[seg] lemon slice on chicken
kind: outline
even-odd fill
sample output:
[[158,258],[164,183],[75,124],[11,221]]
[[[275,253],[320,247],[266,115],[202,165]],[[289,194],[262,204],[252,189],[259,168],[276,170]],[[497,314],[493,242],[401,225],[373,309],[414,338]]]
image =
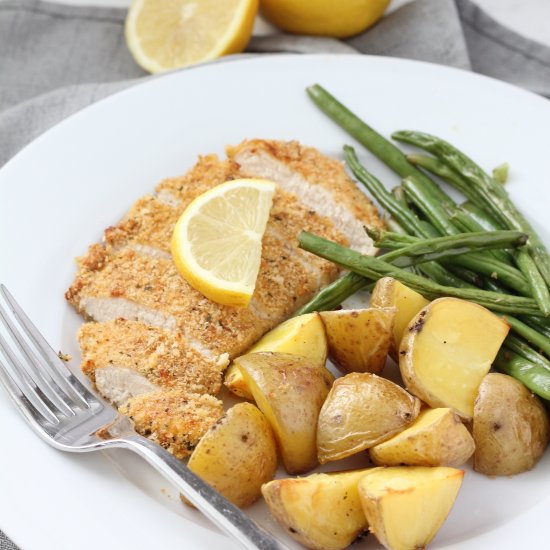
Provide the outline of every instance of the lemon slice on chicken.
[[171,249],[173,258],[179,271],[189,284],[210,300],[226,305],[243,307],[247,306],[253,294],[261,260],[262,242],[276,186],[273,182],[259,179],[237,179],[214,187],[191,202],[179,219],[174,230]]

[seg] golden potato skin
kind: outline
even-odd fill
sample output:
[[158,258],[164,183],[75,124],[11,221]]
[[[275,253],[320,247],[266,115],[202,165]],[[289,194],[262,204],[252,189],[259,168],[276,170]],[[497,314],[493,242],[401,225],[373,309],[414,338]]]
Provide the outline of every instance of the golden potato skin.
[[[263,336],[247,353],[252,353],[266,351],[291,354],[308,358],[324,368],[327,357],[327,341],[324,326],[319,313],[315,312],[289,319],[276,327]],[[253,396],[236,364],[232,363],[226,371],[223,384],[234,394],[245,399],[253,400]]]
[[257,404],[272,426],[285,468],[291,474],[305,473],[317,465],[316,435],[319,412],[334,380],[332,374],[326,369],[308,359],[289,354],[265,352],[246,354],[234,360],[239,368],[252,393]]
[[244,379],[237,366],[232,362],[225,372],[224,379],[224,386],[235,395],[244,399],[253,400],[252,395]]
[[418,312],[429,304],[428,300],[418,293],[410,289],[398,281],[390,277],[385,277],[378,280],[371,294],[370,305],[373,308],[396,308],[397,310],[392,331],[392,337],[389,351],[392,358],[397,361],[400,344],[403,336],[411,320]]
[[344,372],[369,372],[378,374],[384,369],[391,340],[396,308],[370,309],[328,311],[319,313],[326,329],[329,355],[334,364]]
[[418,416],[420,409],[420,401],[393,382],[369,373],[351,373],[336,380],[319,414],[317,433],[317,449],[319,460],[322,464],[331,461],[340,459],[364,450],[390,438],[410,425]]
[[465,463],[472,455],[475,449],[474,441],[470,433],[455,413],[449,408],[423,409],[414,423],[403,431],[390,439],[369,449],[369,454],[373,463],[380,466],[398,466],[402,465],[417,466],[459,466]]
[[293,538],[308,548],[319,550],[340,550],[352,543],[367,527],[367,523],[358,494],[358,482],[368,470],[350,471],[326,474],[320,473],[301,478],[279,479],[269,482],[262,487],[262,493],[271,512]]
[[360,481],[358,487],[360,497],[367,520],[369,524],[369,529],[386,548],[393,550],[417,550],[425,548],[435,536],[450,512],[455,501],[462,483],[464,472],[453,468],[441,467],[407,467],[375,468],[366,473]]
[[262,412],[251,403],[239,403],[230,408],[221,419],[208,430],[195,449],[188,463],[190,469],[211,485],[231,502],[240,507],[245,507],[256,501],[261,495],[261,485],[274,478],[277,462],[276,446],[271,427]]
[[477,304],[456,298],[444,297],[433,301],[423,309],[412,319],[402,340],[399,353],[399,366],[406,388],[413,394],[432,407],[450,407],[462,418],[468,420],[472,419],[475,398],[482,379],[488,372],[509,330],[507,323],[487,309]]
[[474,455],[474,470],[484,474],[494,476],[504,476],[517,474],[532,469],[542,456],[549,442],[550,428],[548,413],[537,396],[533,395],[523,384],[508,375],[497,373],[490,373],[482,381],[474,407],[473,432],[476,448]]

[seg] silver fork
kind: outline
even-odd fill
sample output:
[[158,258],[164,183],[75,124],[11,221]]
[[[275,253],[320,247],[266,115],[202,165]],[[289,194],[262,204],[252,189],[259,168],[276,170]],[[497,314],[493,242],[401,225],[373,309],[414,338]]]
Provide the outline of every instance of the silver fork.
[[0,284],[0,293],[7,307],[0,302],[0,319],[5,328],[6,338],[0,333],[0,370],[0,380],[14,403],[36,433],[47,443],[60,450],[72,452],[85,452],[117,447],[133,451],[143,458],[179,489],[187,499],[216,525],[239,541],[247,549],[285,549],[282,545],[255,523],[245,514],[192,472],[184,463],[178,460],[161,447],[136,433],[129,419],[121,415],[105,401],[93,393],[74,376],[66,365],[49,345],[4,285]]

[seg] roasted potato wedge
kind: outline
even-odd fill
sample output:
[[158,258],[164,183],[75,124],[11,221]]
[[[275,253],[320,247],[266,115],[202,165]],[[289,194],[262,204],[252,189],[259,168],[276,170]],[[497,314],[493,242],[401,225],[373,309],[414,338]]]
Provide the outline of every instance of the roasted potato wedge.
[[474,457],[474,469],[483,474],[495,476],[513,475],[532,469],[542,456],[548,444],[550,435],[549,415],[537,396],[533,395],[523,384],[508,375],[497,373],[490,373],[483,379],[475,402],[473,420],[473,434],[476,446]]
[[329,371],[308,359],[289,354],[261,352],[244,355],[234,360],[241,372],[260,410],[265,414],[273,429],[285,468],[291,474],[295,474],[307,472],[317,465],[316,430],[319,413],[334,379]]
[[370,530],[385,547],[392,550],[415,550],[423,548],[433,539],[447,517],[455,501],[462,483],[464,472],[453,468],[439,467],[396,467],[392,468],[375,468],[366,473],[359,482],[358,488],[360,497]]
[[489,370],[493,361],[510,327],[501,319],[482,306],[463,300],[447,297],[434,300],[412,319],[402,340],[400,348],[399,367],[407,389],[432,407],[450,407],[464,419],[471,419],[473,415],[474,403],[480,383]]
[[326,329],[329,356],[335,365],[345,372],[369,372],[378,374],[382,371],[385,365],[390,344],[395,313],[395,308],[327,311],[319,313]]
[[[319,313],[311,313],[292,318],[284,322],[263,336],[247,353],[268,351],[282,353],[287,353],[308,358],[320,366],[324,366],[327,358],[327,341],[324,326]],[[240,397],[251,400],[253,399],[252,395],[237,366],[233,362],[225,372],[224,384],[231,392]]]
[[273,479],[277,464],[277,456],[275,440],[270,424],[260,410],[251,403],[240,403],[231,407],[219,421],[211,427],[201,439],[190,458],[188,465],[190,469],[206,481],[229,500],[239,507],[245,507],[256,501],[261,495],[261,485]]
[[322,464],[352,455],[384,441],[408,427],[418,416],[420,409],[420,401],[393,382],[369,373],[352,373],[336,380],[319,414],[317,433],[317,449],[319,460]]
[[392,332],[392,338],[389,351],[392,358],[398,361],[398,352],[403,335],[412,318],[422,309],[428,305],[429,301],[419,294],[391,277],[385,277],[378,280],[371,294],[370,305],[373,308],[396,308],[396,312]]
[[278,479],[263,485],[262,492],[271,512],[293,538],[308,548],[320,550],[338,550],[347,547],[368,527],[359,497],[357,486],[359,481],[368,470],[357,470],[330,474],[318,473],[306,477],[289,479]]
[[388,440],[369,449],[371,459],[375,465],[394,466],[406,465],[415,466],[459,466],[465,463],[472,455],[475,448],[474,441],[470,433],[452,409],[445,408],[423,410],[412,425]]

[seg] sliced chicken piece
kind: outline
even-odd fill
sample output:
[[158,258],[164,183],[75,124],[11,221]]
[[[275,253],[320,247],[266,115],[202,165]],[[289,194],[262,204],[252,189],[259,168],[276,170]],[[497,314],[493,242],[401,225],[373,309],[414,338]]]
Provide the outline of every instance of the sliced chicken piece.
[[316,149],[303,146],[296,141],[288,142],[255,139],[246,141],[235,147],[227,147],[227,155],[240,166],[240,172],[250,177],[262,177],[276,182],[286,191],[297,196],[306,207],[332,220],[336,228],[343,232],[349,242],[351,247],[367,254],[374,254],[375,250],[372,241],[365,233],[363,225],[381,226],[381,222],[376,209],[364,193],[362,193],[346,173],[343,164],[323,155]]
[[274,197],[267,230],[273,232],[284,244],[287,252],[297,258],[307,270],[314,274],[317,282],[317,290],[333,281],[340,271],[336,265],[308,252],[298,248],[298,235],[303,230],[319,235],[344,245],[349,243],[332,221],[301,205],[293,195],[278,190]]
[[175,208],[151,195],[147,195],[137,200],[130,210],[119,223],[106,229],[104,233],[104,239],[107,245],[117,250],[128,246],[140,253],[159,257],[170,258],[170,244],[174,226],[182,212],[182,208]]
[[108,400],[117,407],[119,407],[126,403],[131,398],[142,395],[160,392],[163,388],[154,384],[136,370],[129,368],[106,366],[108,367],[97,367],[94,371],[93,375],[96,389]]
[[212,425],[220,419],[223,414],[223,406],[221,401],[211,395],[190,393],[182,391],[180,387],[151,394],[142,395],[132,398],[119,408],[120,412],[130,417],[134,424],[136,431],[162,446],[170,452],[177,458],[181,459],[190,455],[200,439]]
[[161,328],[180,331],[192,347],[204,354],[214,357],[226,352],[232,355],[242,353],[267,330],[273,325],[273,321],[259,318],[251,308],[236,308],[217,304],[208,300],[184,281],[171,260],[141,255],[128,248],[112,253],[104,251],[104,257],[98,269],[87,269],[90,265],[95,266],[96,251],[93,246],[91,254],[95,261],[88,261],[88,256],[81,258],[79,276],[66,294],[67,299],[82,313],[93,320],[104,322],[120,318],[142,322]]
[[82,369],[95,383],[99,391],[114,403],[119,406],[132,397],[178,386],[185,388],[190,392],[217,395],[221,386],[221,375],[229,361],[227,354],[217,357],[206,357],[190,345],[180,333],[149,326],[139,322],[119,319],[104,323],[93,322],[84,324],[79,330],[78,337],[82,355]]

